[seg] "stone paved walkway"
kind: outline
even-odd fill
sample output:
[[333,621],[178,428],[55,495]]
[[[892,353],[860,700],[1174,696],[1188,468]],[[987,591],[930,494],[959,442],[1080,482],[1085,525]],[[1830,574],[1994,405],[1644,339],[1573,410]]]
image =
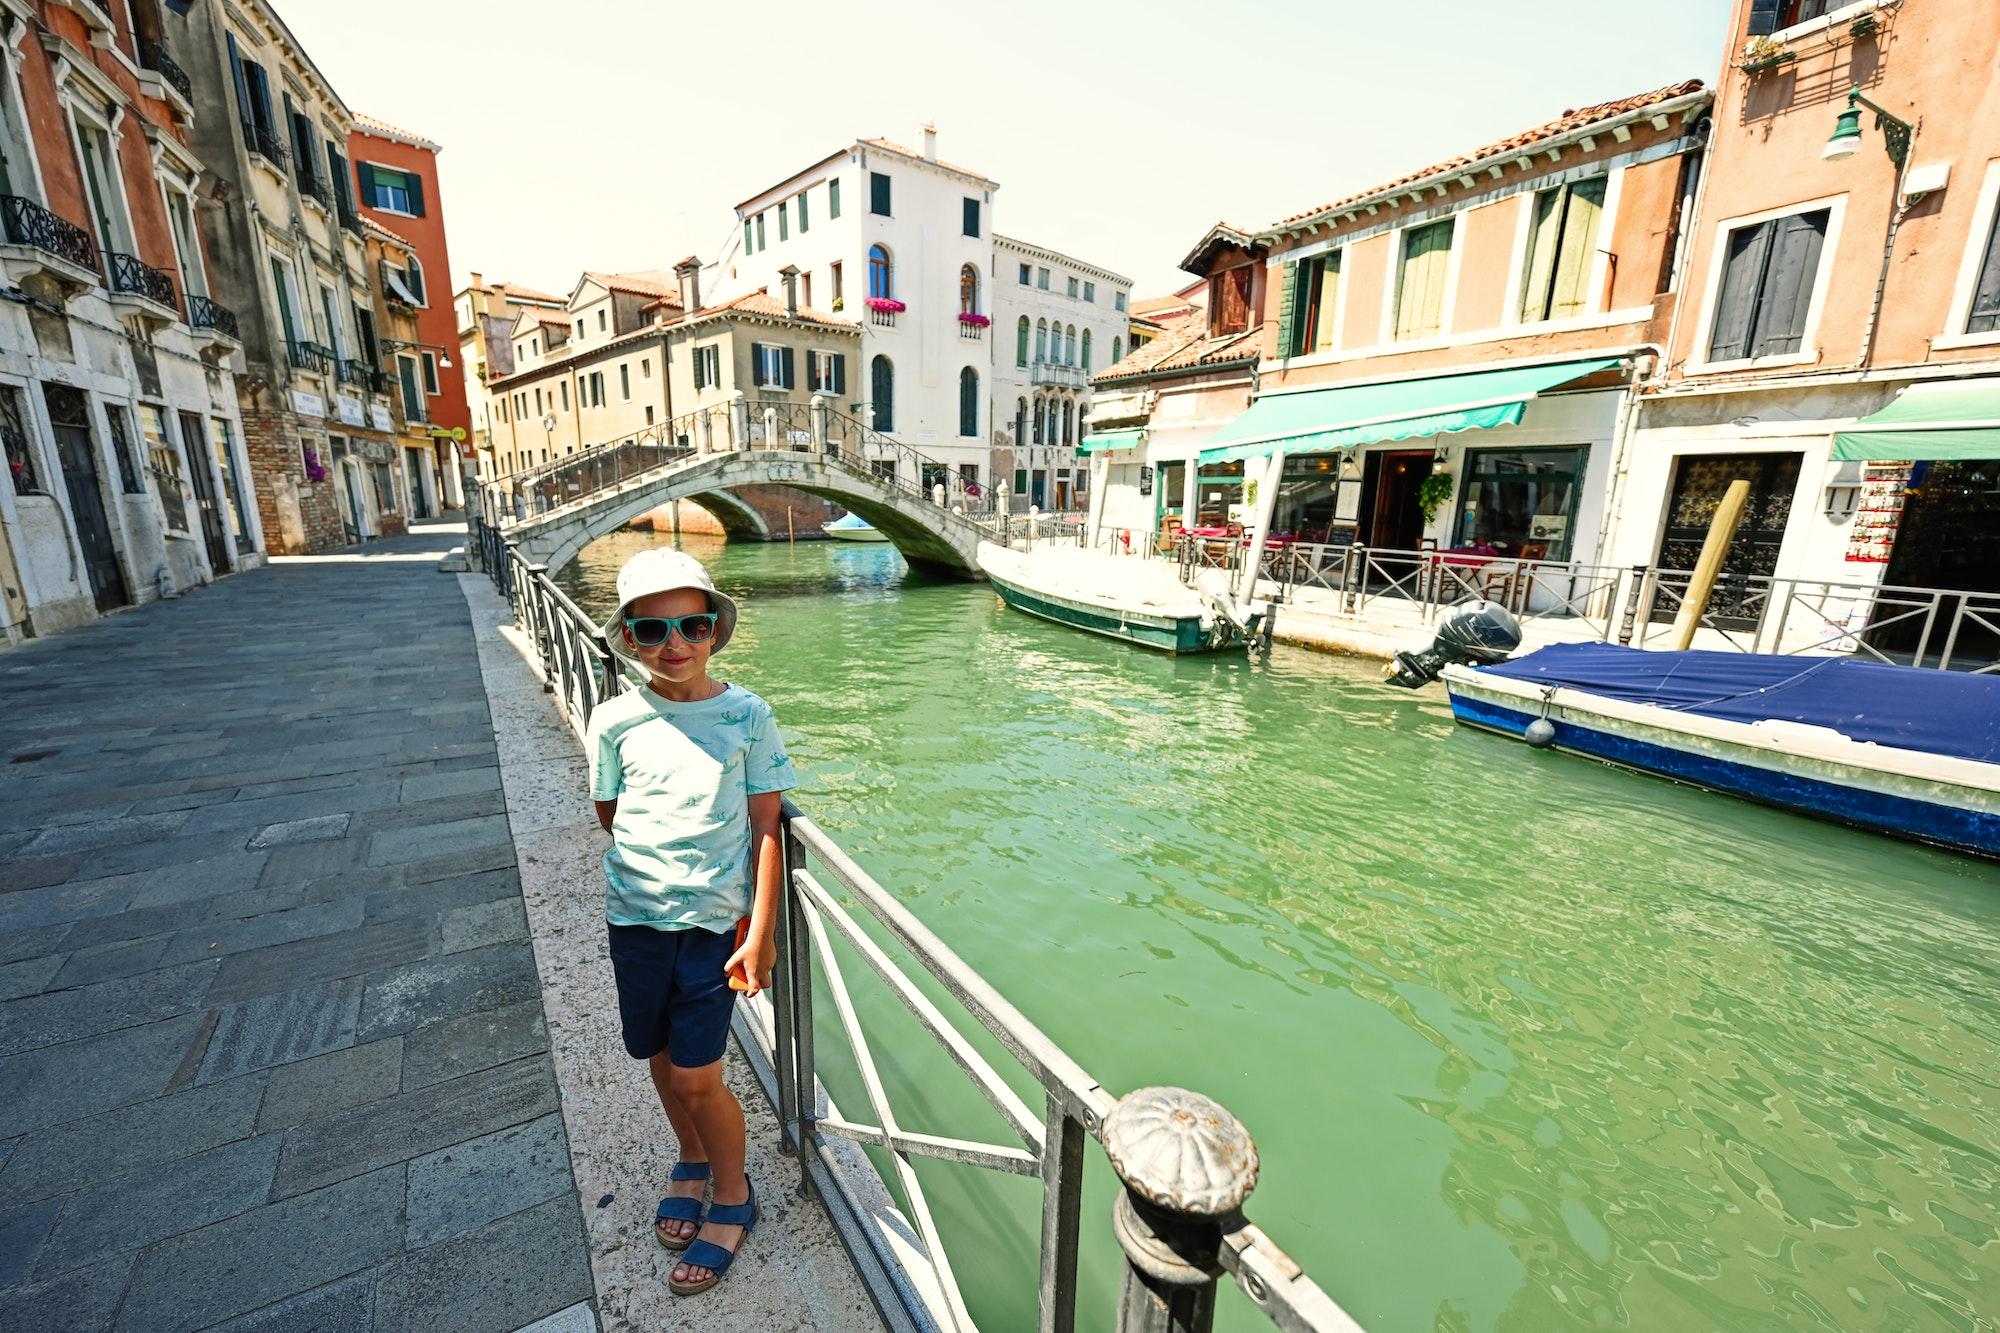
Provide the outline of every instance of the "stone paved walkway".
[[284,562],[0,655],[0,1329],[512,1329],[543,1319],[566,1332],[591,1329],[591,1276],[489,718],[464,597],[435,562],[462,534],[439,527],[339,556]]

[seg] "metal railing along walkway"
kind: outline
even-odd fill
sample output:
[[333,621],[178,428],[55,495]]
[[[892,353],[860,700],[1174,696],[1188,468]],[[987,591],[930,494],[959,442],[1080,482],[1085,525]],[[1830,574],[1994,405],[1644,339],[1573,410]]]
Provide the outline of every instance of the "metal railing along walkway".
[[[1242,1209],[1258,1173],[1254,1145],[1234,1117],[1204,1096],[1176,1089],[1144,1088],[1121,1098],[1107,1090],[968,965],[789,800],[782,832],[786,876],[770,1005],[768,1054],[785,1153],[800,1160],[802,1188],[823,1198],[864,1278],[891,1262],[862,1219],[863,1210],[832,1162],[837,1140],[886,1151],[931,1271],[929,1284],[871,1282],[871,1291],[891,1327],[972,1329],[935,1216],[914,1164],[919,1158],[1038,1179],[1042,1188],[1036,1324],[1041,1333],[1067,1333],[1075,1327],[1085,1137],[1101,1143],[1124,1185],[1112,1226],[1127,1259],[1119,1303],[1120,1333],[1205,1333],[1212,1325],[1218,1275],[1225,1272],[1278,1329],[1358,1333],[1359,1327]],[[1007,1125],[1019,1143],[996,1143],[917,1132],[900,1123],[835,942],[878,979]],[[512,607],[545,682],[579,733],[598,701],[633,686],[590,618],[492,526],[474,518],[473,550]],[[869,1119],[849,1118],[821,1096],[814,1012],[819,990],[829,995],[868,1100]],[[950,997],[1039,1086],[1039,1105],[1022,1098],[919,984],[919,975]],[[878,938],[884,934],[909,960],[900,964]],[[926,1287],[936,1304],[920,1304]]]

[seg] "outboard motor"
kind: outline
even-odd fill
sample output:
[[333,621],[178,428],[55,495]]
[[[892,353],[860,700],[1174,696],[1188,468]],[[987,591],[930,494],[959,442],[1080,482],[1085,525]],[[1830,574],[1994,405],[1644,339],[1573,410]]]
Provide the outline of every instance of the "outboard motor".
[[1451,607],[1439,624],[1432,645],[1420,652],[1398,652],[1384,674],[1390,683],[1413,689],[1435,681],[1446,664],[1489,665],[1505,660],[1520,645],[1522,637],[1518,622],[1505,608],[1478,598],[1470,598]]

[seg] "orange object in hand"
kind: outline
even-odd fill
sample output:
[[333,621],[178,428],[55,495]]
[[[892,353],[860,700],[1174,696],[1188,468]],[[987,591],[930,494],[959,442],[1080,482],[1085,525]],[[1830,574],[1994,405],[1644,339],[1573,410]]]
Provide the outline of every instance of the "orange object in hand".
[[[746,966],[739,962],[727,971],[728,986],[732,991],[745,992],[751,988]],[[735,949],[740,952],[747,940],[751,920],[747,916],[740,919],[735,930]]]

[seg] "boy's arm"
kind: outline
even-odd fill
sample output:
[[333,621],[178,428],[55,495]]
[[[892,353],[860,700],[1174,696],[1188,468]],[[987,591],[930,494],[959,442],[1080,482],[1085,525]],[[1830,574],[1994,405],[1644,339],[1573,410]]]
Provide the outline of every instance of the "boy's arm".
[[602,829],[607,832],[611,831],[618,804],[618,798],[614,797],[608,800],[599,799],[594,801],[598,821]]
[[739,965],[749,984],[745,994],[753,995],[768,986],[776,958],[775,933],[783,875],[783,867],[779,836],[783,797],[781,792],[750,793],[748,803],[754,887],[749,929],[744,943],[730,958],[728,968],[735,971]]

